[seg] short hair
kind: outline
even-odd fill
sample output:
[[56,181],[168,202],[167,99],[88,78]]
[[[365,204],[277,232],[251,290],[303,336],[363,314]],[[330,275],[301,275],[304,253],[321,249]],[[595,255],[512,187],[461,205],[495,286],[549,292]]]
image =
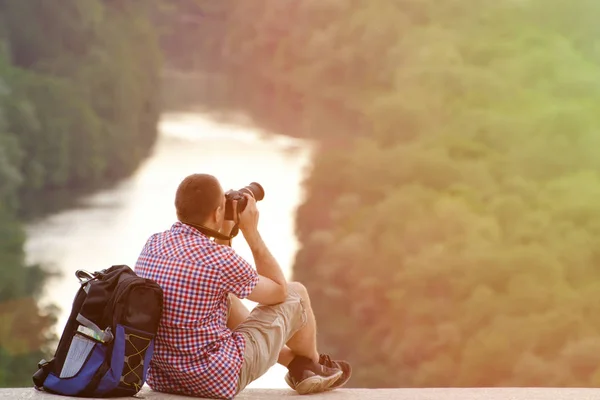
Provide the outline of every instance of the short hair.
[[221,203],[223,194],[220,184],[214,176],[206,174],[193,174],[186,177],[180,184],[176,192],[175,200],[175,204],[178,220],[184,223],[188,223],[203,224]]

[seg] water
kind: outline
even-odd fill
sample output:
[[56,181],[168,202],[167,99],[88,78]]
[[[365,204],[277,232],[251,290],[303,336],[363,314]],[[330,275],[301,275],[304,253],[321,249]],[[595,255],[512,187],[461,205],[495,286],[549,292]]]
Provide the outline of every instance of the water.
[[[85,198],[77,208],[58,213],[31,224],[27,228],[26,254],[29,262],[39,262],[61,273],[61,277],[50,279],[41,303],[53,303],[62,308],[56,328],[61,333],[78,286],[74,273],[78,268],[91,271],[103,269],[115,264],[125,264],[133,266],[141,249],[149,235],[169,228],[175,220],[174,195],[177,186],[184,177],[192,173],[207,173],[215,175],[220,181],[224,189],[238,189],[253,181],[261,182],[266,192],[264,200],[259,203],[260,216],[259,229],[266,243],[282,267],[287,278],[291,280],[291,266],[298,246],[294,232],[294,213],[302,198],[301,184],[310,160],[310,147],[306,142],[281,136],[266,135],[246,125],[236,125],[220,123],[200,114],[165,114],[161,120],[159,137],[153,153],[131,178],[113,188]],[[277,365],[249,387],[274,388],[287,387],[283,379],[286,369]],[[241,236],[233,241],[233,246],[245,259],[252,260],[251,252]],[[245,299],[245,303],[251,309],[255,304]]]

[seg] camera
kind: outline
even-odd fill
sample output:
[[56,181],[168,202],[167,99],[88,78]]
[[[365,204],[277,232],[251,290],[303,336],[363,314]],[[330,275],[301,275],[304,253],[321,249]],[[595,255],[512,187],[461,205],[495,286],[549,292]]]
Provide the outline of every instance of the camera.
[[225,220],[234,220],[233,209],[233,201],[237,201],[237,210],[238,214],[242,212],[247,205],[247,199],[244,195],[245,192],[252,195],[256,201],[261,201],[264,197],[264,189],[258,182],[253,182],[248,185],[236,191],[235,190],[231,190],[225,193],[226,200],[225,211]]

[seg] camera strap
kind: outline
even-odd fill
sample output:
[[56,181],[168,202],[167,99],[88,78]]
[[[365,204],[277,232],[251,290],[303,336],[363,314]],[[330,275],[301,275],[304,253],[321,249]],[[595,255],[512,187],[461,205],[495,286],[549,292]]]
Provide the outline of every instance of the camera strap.
[[210,237],[221,240],[230,240],[234,237],[239,233],[239,228],[237,224],[233,226],[230,236],[225,235],[219,232],[201,225],[191,223],[182,221],[182,222],[195,228],[207,236]]

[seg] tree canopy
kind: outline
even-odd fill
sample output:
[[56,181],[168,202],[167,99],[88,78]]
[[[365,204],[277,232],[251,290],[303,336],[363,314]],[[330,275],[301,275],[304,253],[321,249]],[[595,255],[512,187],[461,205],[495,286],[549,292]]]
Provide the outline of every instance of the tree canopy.
[[591,0],[555,1],[413,1],[324,0],[292,1],[264,0],[247,2],[224,2],[226,33],[208,37],[207,41],[221,40],[223,67],[230,82],[229,105],[249,111],[259,124],[279,132],[315,139],[320,145],[305,183],[306,199],[297,214],[297,231],[301,244],[294,267],[294,278],[306,283],[315,304],[322,350],[355,363],[355,373],[350,385],[371,387],[420,386],[595,386],[600,384],[600,316],[596,294],[600,286],[600,112],[600,24],[600,3]]
[[16,1],[0,0],[0,386],[29,386],[38,361],[46,354],[53,339],[51,327],[54,321],[52,310],[40,310],[37,301],[47,273],[39,266],[26,266],[23,250],[24,236],[22,219],[37,209],[46,210],[48,196],[54,191],[93,188],[131,173],[149,152],[156,138],[156,127],[160,108],[159,75],[162,61],[157,31],[153,24],[156,3],[143,0],[61,0],[58,8],[56,2],[41,0]]
[[[312,170],[305,182],[306,200],[297,213],[297,232],[301,245],[294,267],[294,276],[308,286],[319,322],[320,349],[351,361],[356,369],[349,385],[370,387],[469,386],[595,386],[600,383],[600,315],[595,297],[600,284],[600,160],[596,153],[600,147],[600,24],[600,3],[592,0],[462,1],[275,0],[231,1],[177,0],[169,3],[169,12],[146,0],[62,0],[59,9],[42,0],[0,0],[0,274],[0,385],[30,384],[30,366],[36,363],[51,317],[42,311],[25,326],[16,323],[16,311],[30,306],[43,272],[39,267],[24,268],[22,226],[16,213],[30,212],[36,196],[57,189],[96,185],[131,172],[153,144],[158,108],[159,39],[171,68],[222,74],[219,86],[201,93],[203,100],[228,109],[243,109],[263,126],[277,132],[314,139],[319,145]],[[165,25],[175,29],[164,34],[156,30]],[[21,375],[17,365],[28,365]]]

